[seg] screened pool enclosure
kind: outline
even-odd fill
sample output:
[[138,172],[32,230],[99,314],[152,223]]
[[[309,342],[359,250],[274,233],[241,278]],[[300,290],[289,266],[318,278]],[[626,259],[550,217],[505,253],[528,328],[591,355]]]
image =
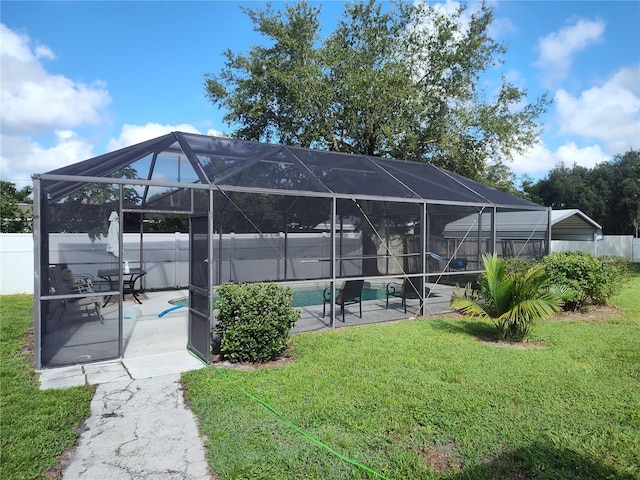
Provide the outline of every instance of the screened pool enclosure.
[[[549,248],[549,210],[428,164],[175,132],[34,177],[35,299],[35,353],[37,368],[82,363],[121,357],[127,344],[131,315],[135,316],[135,298],[125,295],[161,286],[159,280],[167,266],[155,260],[144,240],[150,226],[160,218],[189,221],[188,276],[188,316],[188,348],[209,362],[211,334],[215,318],[213,295],[216,286],[228,282],[266,281],[298,286],[330,287],[326,326],[340,326],[342,317],[335,299],[346,280],[363,280],[366,286],[399,284],[410,279],[415,291],[413,305],[427,315],[435,287],[474,281],[481,269],[481,254],[495,252],[500,256],[541,257]],[[401,310],[401,303],[393,299],[377,303],[381,310]],[[136,247],[124,252],[123,235],[135,238]],[[346,307],[349,315],[358,315],[357,308]],[[327,306],[318,295],[319,312]]]

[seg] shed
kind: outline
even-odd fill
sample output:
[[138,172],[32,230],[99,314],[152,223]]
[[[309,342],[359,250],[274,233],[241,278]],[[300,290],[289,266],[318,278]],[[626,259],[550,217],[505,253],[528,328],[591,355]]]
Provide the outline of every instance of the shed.
[[595,221],[578,209],[564,209],[560,210],[552,210],[551,223],[551,240],[576,241],[593,241],[602,238],[602,227]]
[[[500,211],[496,213],[495,223],[496,235],[500,238],[516,240],[525,238],[541,240],[545,240],[547,236],[547,227],[546,212],[518,212]],[[578,209],[565,209],[561,210],[552,210],[550,222],[551,227],[550,240],[585,241],[592,241],[595,237],[602,237],[602,227],[596,222]],[[479,233],[484,238],[489,238],[492,232],[491,212],[484,212],[480,218],[476,215],[471,215],[447,224],[444,230],[444,237],[450,239],[459,239],[469,235],[477,237]],[[473,228],[474,224],[478,228]]]

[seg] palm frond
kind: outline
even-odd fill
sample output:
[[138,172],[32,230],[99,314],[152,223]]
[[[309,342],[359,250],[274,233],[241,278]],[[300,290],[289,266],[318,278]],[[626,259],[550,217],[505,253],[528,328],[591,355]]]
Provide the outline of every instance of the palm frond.
[[515,305],[507,312],[502,316],[508,319],[509,323],[519,322],[532,323],[545,320],[551,317],[560,310],[560,306],[556,303],[547,298],[538,298],[536,299],[524,300]]
[[486,254],[482,257],[485,270],[484,274],[485,280],[483,292],[485,297],[487,311],[493,316],[499,316],[509,309],[511,293],[513,288],[513,279],[506,274],[506,263],[495,254],[490,255]]
[[480,298],[479,294],[472,289],[470,284],[467,284],[464,289],[458,287],[453,291],[450,303],[450,308],[472,317],[487,319],[491,317],[486,310],[484,303]]

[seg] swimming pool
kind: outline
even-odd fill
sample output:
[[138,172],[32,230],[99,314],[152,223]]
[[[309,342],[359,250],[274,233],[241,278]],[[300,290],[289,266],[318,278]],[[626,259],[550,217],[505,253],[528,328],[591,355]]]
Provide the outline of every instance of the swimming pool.
[[[293,291],[292,307],[297,308],[319,305],[323,305],[323,292],[327,285],[315,285],[309,286],[295,285],[290,287]],[[371,284],[366,282],[363,288],[362,297],[363,301],[380,299],[382,300],[386,299],[386,288],[384,284]],[[169,301],[171,305],[188,306],[188,297],[181,297],[181,298]],[[214,290],[213,301],[220,299]]]
[[[326,287],[322,286],[313,286],[309,287],[305,286],[301,286],[297,287],[292,287],[293,293],[292,307],[304,307],[324,304],[323,303],[323,292]],[[386,291],[384,285],[373,285],[365,283],[362,293],[362,300],[365,301],[367,300],[386,299]]]

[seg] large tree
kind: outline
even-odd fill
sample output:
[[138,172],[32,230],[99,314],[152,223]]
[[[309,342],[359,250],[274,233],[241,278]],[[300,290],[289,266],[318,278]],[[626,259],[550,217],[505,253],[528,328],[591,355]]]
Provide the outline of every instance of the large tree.
[[549,172],[546,178],[524,186],[524,190],[533,198],[554,209],[567,208],[578,208],[598,222],[606,234],[634,234],[638,236],[638,226],[640,222],[640,151],[631,149],[622,155],[616,155],[611,162],[604,162],[591,169],[576,165],[570,168],[561,163]]
[[499,183],[509,171],[498,167],[514,152],[521,151],[535,141],[539,133],[538,117],[548,108],[546,95],[528,104],[526,91],[502,79],[489,95],[482,82],[485,73],[500,61],[506,48],[492,39],[488,32],[493,19],[492,8],[484,4],[470,15],[464,5],[451,14],[436,6],[409,2],[381,3],[371,0],[346,5],[343,16],[332,33],[322,39],[320,32],[319,9],[299,1],[279,11],[268,6],[263,9],[244,9],[266,41],[265,45],[252,47],[247,54],[225,51],[225,68],[205,76],[206,93],[211,102],[226,109],[225,120],[235,127],[234,137],[418,161],[428,161],[469,177]]

